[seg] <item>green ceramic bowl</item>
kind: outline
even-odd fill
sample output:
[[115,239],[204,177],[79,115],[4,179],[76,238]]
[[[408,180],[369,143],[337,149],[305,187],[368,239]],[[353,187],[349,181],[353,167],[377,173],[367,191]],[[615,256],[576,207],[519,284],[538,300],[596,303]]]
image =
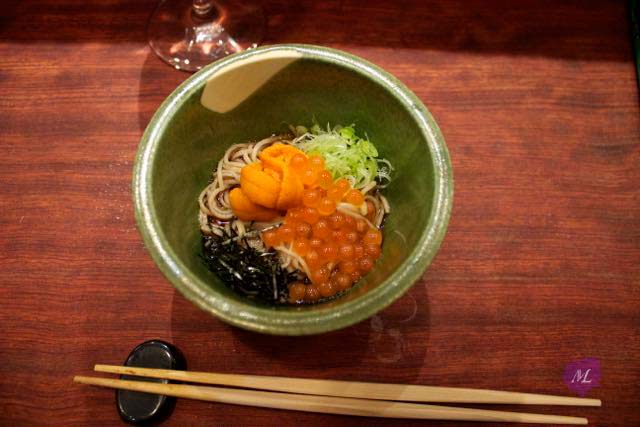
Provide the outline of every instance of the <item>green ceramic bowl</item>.
[[[380,68],[360,58],[337,50],[307,45],[276,45],[242,52],[213,63],[189,78],[166,99],[152,119],[141,140],[133,174],[133,190],[137,223],[147,248],[160,269],[180,292],[200,308],[233,325],[264,333],[286,335],[314,334],[346,327],[369,317],[398,299],[423,273],[436,253],[445,233],[452,204],[453,186],[451,166],[444,140],[433,118],[418,98],[398,80]],[[198,212],[197,197],[209,180],[212,170],[226,149],[232,144],[259,139],[287,128],[284,124],[310,124],[314,118],[320,123],[353,124],[374,142],[382,156],[390,160],[396,169],[394,179],[385,192],[392,209],[384,228],[383,254],[375,268],[346,295],[326,303],[297,307],[275,307],[260,304],[235,294],[207,269],[200,257],[201,245],[197,216]]]

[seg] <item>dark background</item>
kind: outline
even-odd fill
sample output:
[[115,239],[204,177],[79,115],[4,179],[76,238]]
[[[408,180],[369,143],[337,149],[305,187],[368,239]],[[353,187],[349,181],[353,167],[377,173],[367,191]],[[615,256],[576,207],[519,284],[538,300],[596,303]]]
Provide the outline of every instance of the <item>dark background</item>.
[[[130,186],[134,154],[143,130],[158,105],[188,74],[173,70],[151,54],[143,35],[154,0],[56,1],[3,1],[0,15],[0,297],[0,425],[120,425],[112,391],[71,384],[73,374],[89,374],[94,363],[120,363],[137,343],[153,338],[167,339],[182,348],[193,370],[487,388],[571,395],[561,378],[566,364],[589,356],[601,360],[601,385],[587,395],[603,399],[603,408],[508,408],[588,417],[597,427],[640,425],[640,261],[640,112],[627,9],[624,1],[341,1],[265,2],[268,23],[266,43],[298,42],[328,45],[359,55],[394,73],[420,97],[438,120],[451,154],[455,179],[455,200],[448,233],[436,259],[422,279],[398,302],[370,319],[345,330],[315,337],[289,338],[263,336],[230,327],[198,310],[174,290],[146,254],[134,223]],[[452,426],[458,423],[371,419],[301,413],[181,400],[167,425]]]

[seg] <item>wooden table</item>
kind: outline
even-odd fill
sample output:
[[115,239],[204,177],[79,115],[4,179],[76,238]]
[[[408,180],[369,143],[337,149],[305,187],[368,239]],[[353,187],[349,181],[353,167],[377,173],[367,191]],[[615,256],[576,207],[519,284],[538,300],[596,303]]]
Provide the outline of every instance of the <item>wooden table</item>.
[[[266,43],[295,42],[322,44],[350,51],[384,67],[412,88],[436,117],[449,146],[455,174],[455,200],[448,233],[440,252],[422,280],[390,308],[353,327],[323,336],[278,339],[233,328],[200,311],[174,290],[146,253],[134,222],[130,186],[134,155],[142,132],[159,103],[188,75],[165,66],[148,48],[143,30],[155,0],[3,2],[0,20],[0,322],[0,425],[120,426],[112,391],[71,384],[73,374],[89,374],[95,362],[120,363],[137,343],[153,338],[165,339],[182,348],[193,370],[474,387],[572,395],[562,378],[567,363],[589,357],[600,359],[601,383],[587,394],[604,400],[602,409],[534,407],[540,412],[587,416],[594,425],[611,427],[640,425],[640,113],[627,12],[623,1],[518,1],[407,1],[342,1],[268,2],[265,7],[269,17]],[[453,426],[457,423],[365,419],[181,401],[166,426],[224,425],[387,426],[432,425]]]

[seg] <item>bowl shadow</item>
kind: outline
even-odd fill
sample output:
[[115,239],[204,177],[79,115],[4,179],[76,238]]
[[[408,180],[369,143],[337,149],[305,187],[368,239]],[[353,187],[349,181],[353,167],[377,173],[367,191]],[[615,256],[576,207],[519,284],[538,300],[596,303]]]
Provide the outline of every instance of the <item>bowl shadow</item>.
[[166,98],[185,80],[191,76],[192,74],[183,71],[179,71],[170,67],[159,58],[149,48],[146,57],[141,68],[140,73],[138,92],[138,124],[141,135],[146,128],[155,112]]
[[187,359],[190,370],[299,377],[306,377],[360,381],[412,383],[419,377],[429,343],[430,317],[428,291],[423,282],[419,281],[403,296],[387,308],[368,319],[348,328],[319,335],[294,337],[265,335],[230,326],[201,310],[187,300],[176,290],[173,294],[171,328],[173,343],[181,349]]

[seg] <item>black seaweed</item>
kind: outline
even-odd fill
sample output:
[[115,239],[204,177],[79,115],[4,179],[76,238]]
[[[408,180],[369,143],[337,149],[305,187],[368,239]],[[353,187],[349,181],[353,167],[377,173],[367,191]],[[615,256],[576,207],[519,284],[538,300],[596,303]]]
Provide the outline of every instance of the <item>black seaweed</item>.
[[231,289],[241,295],[273,304],[283,304],[287,302],[288,296],[288,284],[295,279],[293,275],[282,269],[277,254],[273,252],[260,252],[250,247],[246,241],[234,239],[230,236],[219,237],[215,236],[202,236],[202,250],[203,258],[209,269],[213,272]]

